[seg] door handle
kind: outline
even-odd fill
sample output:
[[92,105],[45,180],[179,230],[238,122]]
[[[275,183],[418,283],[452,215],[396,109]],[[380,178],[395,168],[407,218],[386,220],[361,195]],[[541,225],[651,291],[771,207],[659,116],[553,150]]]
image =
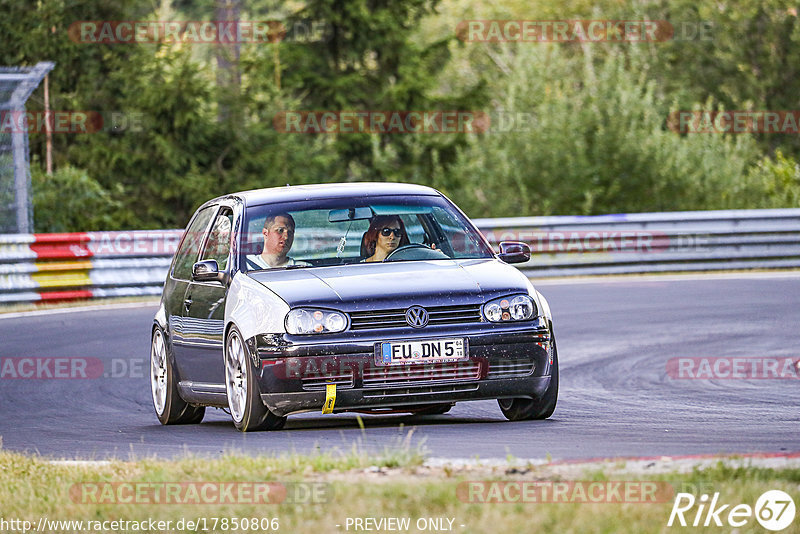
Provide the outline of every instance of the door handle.
[[193,301],[191,298],[188,298],[184,300],[184,306],[187,312],[188,312],[191,305]]

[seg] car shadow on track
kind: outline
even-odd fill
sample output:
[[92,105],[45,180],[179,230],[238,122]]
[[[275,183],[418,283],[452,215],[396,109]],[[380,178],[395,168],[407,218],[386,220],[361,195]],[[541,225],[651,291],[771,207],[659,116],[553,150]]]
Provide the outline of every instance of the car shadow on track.
[[[501,417],[479,416],[428,415],[406,416],[397,415],[391,416],[384,416],[366,415],[361,417],[364,428],[396,428],[413,426],[414,427],[444,427],[456,425],[504,424],[509,425],[515,424]],[[344,414],[339,416],[315,417],[301,416],[290,417],[282,431],[312,431],[330,429],[356,429],[360,428],[357,416],[350,414]],[[232,421],[214,420],[201,423],[200,427],[229,428],[233,428]],[[542,424],[557,423],[556,419],[536,422],[524,422],[525,424],[538,423]]]

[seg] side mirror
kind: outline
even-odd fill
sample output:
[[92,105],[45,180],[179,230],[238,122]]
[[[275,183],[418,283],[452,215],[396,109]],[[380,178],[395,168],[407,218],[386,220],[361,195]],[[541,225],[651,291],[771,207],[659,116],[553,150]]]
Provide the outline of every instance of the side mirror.
[[524,263],[530,260],[531,254],[530,248],[527,244],[520,242],[515,242],[505,241],[499,243],[500,251],[498,258],[510,264],[515,263]]
[[192,268],[192,281],[222,281],[224,274],[219,271],[219,268],[216,260],[210,259],[212,260],[204,260],[195,263]]

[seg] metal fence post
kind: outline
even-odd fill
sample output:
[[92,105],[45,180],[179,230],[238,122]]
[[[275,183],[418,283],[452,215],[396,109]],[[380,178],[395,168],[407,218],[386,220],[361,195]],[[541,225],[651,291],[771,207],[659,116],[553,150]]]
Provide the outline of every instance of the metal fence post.
[[[15,214],[13,227],[8,221],[10,217],[0,218],[0,232],[11,232],[28,233],[33,230],[32,209],[30,186],[31,174],[30,176],[28,149],[28,125],[25,116],[25,103],[41,81],[54,66],[54,62],[41,62],[32,67],[0,67],[0,94],[10,94],[5,101],[0,101],[0,113],[11,113],[9,124],[11,124],[11,165],[4,163],[4,159],[0,158],[0,165],[10,166],[13,170],[13,184],[5,184],[5,188],[13,194],[13,201],[0,208],[13,209]],[[0,172],[0,180],[7,173]],[[0,194],[4,184],[0,183]]]

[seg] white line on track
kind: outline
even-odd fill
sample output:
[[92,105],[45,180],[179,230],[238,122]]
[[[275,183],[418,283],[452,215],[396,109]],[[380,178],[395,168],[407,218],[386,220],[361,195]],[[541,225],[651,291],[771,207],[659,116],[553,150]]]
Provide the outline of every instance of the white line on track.
[[563,277],[543,278],[529,277],[536,286],[559,285],[595,284],[618,283],[661,282],[732,280],[762,279],[766,280],[775,279],[800,279],[800,271],[789,271],[787,272],[756,272],[697,274],[687,274],[659,275],[655,274],[643,275],[622,275],[575,277]]
[[601,469],[605,472],[648,474],[679,472],[688,473],[696,469],[711,468],[721,463],[730,467],[757,467],[779,469],[796,468],[800,467],[800,451],[790,453],[752,453],[717,455],[686,455],[651,457],[635,457],[580,459],[565,461],[551,461],[544,459],[489,459],[479,460],[467,458],[428,458],[423,465],[432,468],[483,469],[487,468],[504,469],[515,467],[520,468],[537,468],[576,477],[583,471]]
[[111,304],[101,304],[88,306],[84,306],[43,310],[35,310],[22,312],[4,313],[0,313],[0,319],[17,318],[22,317],[43,316],[66,313],[76,313],[92,311],[113,310],[118,309],[135,308],[154,307],[159,305],[159,299],[139,302]]
[[[687,473],[699,469],[717,466],[720,462],[730,467],[757,467],[778,469],[795,468],[800,467],[800,451],[786,453],[752,453],[721,455],[686,455],[651,457],[634,457],[583,459],[555,462],[545,459],[487,459],[479,460],[472,458],[443,458],[433,457],[426,459],[423,466],[431,468],[481,469],[536,468],[549,470],[567,475],[576,475],[585,470],[596,470],[601,467],[605,472],[649,474],[677,472]],[[113,464],[110,460],[89,461],[85,460],[54,460],[47,462],[53,465],[90,468],[103,467]]]

